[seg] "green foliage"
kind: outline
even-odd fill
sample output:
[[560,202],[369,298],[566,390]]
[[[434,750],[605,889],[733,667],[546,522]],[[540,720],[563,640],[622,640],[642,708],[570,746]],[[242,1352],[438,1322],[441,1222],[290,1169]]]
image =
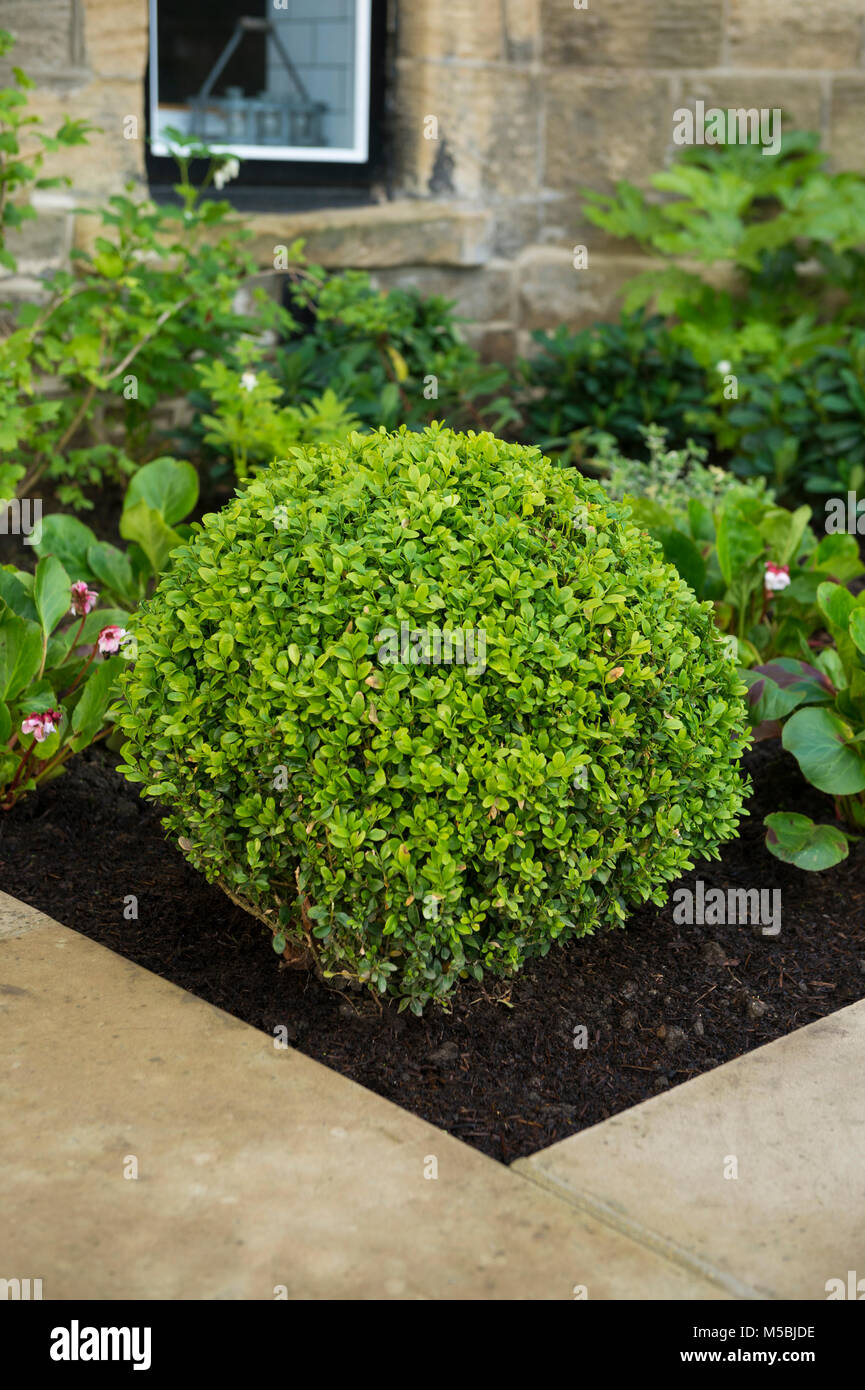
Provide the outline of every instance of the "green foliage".
[[719,378],[710,376],[709,401],[716,408],[709,423],[736,473],[766,477],[782,500],[800,500],[804,493],[861,488],[865,478],[865,336],[857,330],[865,294],[865,178],[857,172],[826,173],[817,135],[789,131],[780,154],[766,159],[757,146],[694,147],[683,151],[673,168],[653,176],[649,194],[623,182],[613,197],[587,192],[586,216],[613,235],[636,240],[646,251],[669,262],[630,281],[625,297],[626,312],[649,306],[672,319],[672,339],[714,374],[719,365],[737,378],[738,395],[727,399]]
[[[269,926],[277,951],[309,949],[325,976],[358,980],[419,1013],[429,1000],[445,1003],[460,979],[507,976],[558,941],[624,922],[630,906],[664,899],[666,885],[735,832],[744,792],[737,763],[747,742],[742,685],[716,634],[709,604],[699,604],[649,539],[630,524],[596,484],[488,433],[461,435],[436,425],[422,432],[354,434],[343,444],[300,451],[255,476],[247,490],[196,529],[141,612],[136,666],[124,680],[125,774],[168,809],[167,823],[194,865]],[[484,644],[484,661],[435,660],[467,628]],[[403,622],[415,634],[411,649],[387,650]]]
[[60,774],[69,758],[111,731],[109,707],[119,671],[125,664],[122,654],[99,656],[99,641],[105,629],[114,630],[109,649],[117,651],[126,612],[93,607],[97,594],[89,595],[90,612],[75,611],[72,578],[55,554],[41,557],[33,574],[0,567],[0,809],[8,810],[28,792]]
[[[583,460],[583,468],[603,473],[605,490],[611,497],[640,499],[661,508],[678,522],[687,520],[693,502],[713,513],[720,507],[727,493],[734,489],[743,490],[740,482],[726,470],[717,466],[705,467],[707,451],[692,442],[681,448],[668,447],[667,430],[661,426],[654,424],[640,429],[641,441],[640,458],[625,457],[620,443],[611,435],[602,432],[593,437],[593,453]],[[750,484],[746,491],[756,498],[772,499],[762,480]]]
[[[199,357],[233,362],[241,334],[287,323],[287,316],[262,295],[254,318],[237,314],[232,305],[241,279],[256,268],[242,247],[247,235],[230,216],[229,204],[200,197],[226,160],[215,155],[200,189],[189,183],[190,159],[203,153],[198,146],[177,145],[179,206],[163,206],[127,195],[114,195],[99,211],[100,228],[91,250],[75,251],[73,268],[44,277],[44,302],[17,307],[12,331],[0,340],[0,496],[27,495],[42,478],[50,478],[61,503],[89,507],[84,490],[131,475],[140,462],[163,451],[158,433],[158,405],[190,391],[197,381],[195,366]],[[33,185],[36,164],[15,159],[19,124],[33,119],[24,114],[24,94],[16,88],[0,90],[0,227],[13,224],[31,210],[23,197]],[[68,122],[57,142],[71,144],[85,141],[86,125]],[[18,203],[3,202],[5,189],[18,193]],[[31,85],[19,75],[19,88]]]
[[33,547],[41,557],[54,556],[62,562],[72,582],[83,581],[89,586],[98,584],[114,604],[131,610],[141,601],[153,579],[167,567],[171,552],[188,537],[191,528],[177,525],[195,508],[199,492],[198,475],[190,463],[164,456],[143,466],[132,479],[126,491],[119,527],[120,535],[130,543],[125,550],[97,540],[92,530],[76,517],[60,513],[48,514],[41,523],[41,537]]
[[500,431],[519,418],[509,390],[510,375],[506,367],[481,364],[477,353],[460,340],[452,303],[439,295],[423,296],[415,289],[392,289],[384,293],[374,288],[366,271],[351,270],[332,276],[314,264],[295,271],[290,297],[300,317],[311,320],[310,328],[277,353],[276,373],[287,401],[314,404],[327,390],[335,393],[367,428],[394,428],[403,423],[416,430],[438,418],[455,427],[470,426]]
[[[810,656],[808,641],[823,624],[817,605],[817,587],[829,578],[848,580],[863,571],[855,539],[849,535],[827,536],[818,543],[809,526],[811,512],[807,505],[791,511],[777,505],[761,479],[742,484],[721,469],[704,467],[704,452],[691,446],[683,450],[667,450],[663,430],[646,430],[648,462],[624,459],[606,440],[594,463],[608,474],[605,485],[611,496],[629,503],[633,520],[649,532],[697,595],[714,603],[718,628],[730,635],[737,659],[745,668],[774,655]],[[769,564],[789,570],[790,583],[778,592],[766,591],[766,568]]]
[[739,378],[739,400],[718,403],[716,434],[718,446],[730,455],[730,467],[739,475],[768,477],[779,494],[827,493],[865,490],[865,333],[857,331],[846,344],[820,346],[804,360],[762,370],[744,369]]
[[[784,132],[782,153],[768,159],[754,145],[696,146],[683,151],[673,167],[650,179],[654,192],[671,196],[662,202],[625,181],[612,197],[585,190],[587,217],[612,235],[636,240],[644,250],[669,262],[665,268],[645,273],[631,282],[625,301],[626,311],[651,304],[660,314],[677,316],[676,338],[707,368],[728,359],[734,372],[746,363],[781,366],[791,339],[799,356],[804,343],[839,341],[846,325],[857,320],[865,283],[862,230],[865,219],[865,178],[854,172],[826,173],[816,134]],[[726,272],[724,290],[706,283],[699,271],[682,268],[681,260]]]
[[260,361],[265,350],[253,344],[242,344],[239,356],[246,369],[242,374],[218,360],[197,364],[199,383],[211,405],[211,413],[203,414],[200,421],[206,428],[204,441],[230,460],[236,477],[244,481],[251,470],[283,457],[293,448],[302,444],[329,443],[345,438],[360,422],[330,388],[300,406],[278,405],[283,392],[274,377],[264,370],[252,370]]
[[805,778],[819,790],[832,796],[841,826],[817,826],[806,817],[780,813],[767,818],[767,846],[776,856],[807,870],[826,868],[847,854],[847,841],[865,831],[865,590],[854,597],[841,583],[823,582],[817,588],[817,607],[834,644],[821,649],[811,666],[797,660],[757,667],[751,675],[759,678],[748,694],[755,709],[752,719],[772,718],[783,722],[782,744],[796,759]]
[[522,436],[545,450],[570,452],[578,459],[582,454],[581,434],[592,430],[611,434],[631,457],[645,455],[643,430],[652,424],[668,430],[674,441],[683,443],[690,437],[700,444],[710,440],[706,376],[690,351],[679,346],[659,317],[646,318],[640,313],[616,323],[600,323],[574,334],[562,326],[552,335],[538,331],[533,336],[542,350],[521,365],[524,425]]

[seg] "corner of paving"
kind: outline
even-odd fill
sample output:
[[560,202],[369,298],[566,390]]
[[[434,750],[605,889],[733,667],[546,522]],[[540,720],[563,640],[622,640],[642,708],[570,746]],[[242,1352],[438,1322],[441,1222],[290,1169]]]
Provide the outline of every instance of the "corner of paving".
[[42,1278],[44,1299],[637,1299],[822,1298],[825,1280],[865,1262],[862,1234],[865,1188],[861,1159],[865,1117],[860,1081],[865,1031],[864,1001],[506,1168],[338,1074],[0,892],[0,1024],[4,1056],[2,1277]]

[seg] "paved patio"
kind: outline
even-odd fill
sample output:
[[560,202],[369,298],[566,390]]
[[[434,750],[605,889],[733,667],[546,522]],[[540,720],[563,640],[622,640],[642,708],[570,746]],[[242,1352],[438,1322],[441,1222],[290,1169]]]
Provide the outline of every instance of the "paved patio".
[[825,1299],[825,1281],[865,1267],[865,1000],[507,1168],[291,1048],[278,1050],[267,1036],[11,898],[0,893],[0,1035],[5,1073],[0,1102],[0,1158],[6,1214],[0,1238],[0,1278],[42,1279],[44,1299],[572,1299],[584,1289],[588,1299]]

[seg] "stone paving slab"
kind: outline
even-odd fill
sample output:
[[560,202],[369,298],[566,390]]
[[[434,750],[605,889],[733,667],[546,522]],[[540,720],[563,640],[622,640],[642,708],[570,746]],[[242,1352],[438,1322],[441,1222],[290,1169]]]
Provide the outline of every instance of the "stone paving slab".
[[0,891],[0,941],[9,938],[22,936],[33,929],[44,925],[51,920],[37,910],[19,901]]
[[516,1163],[513,1168],[573,1202],[575,1209],[593,1215],[679,1263],[715,1279],[745,1281],[763,1298],[826,1299],[826,1282],[856,1270],[865,1279],[865,1001],[861,1001]]
[[[0,893],[0,916],[7,926],[0,948],[0,1278],[42,1279],[44,1299],[272,1299],[282,1287],[288,1299],[573,1299],[575,1286],[585,1286],[590,1299],[715,1299],[749,1293],[663,1255],[293,1049],[277,1050],[271,1038]],[[439,1177],[423,1177],[435,1158]]]

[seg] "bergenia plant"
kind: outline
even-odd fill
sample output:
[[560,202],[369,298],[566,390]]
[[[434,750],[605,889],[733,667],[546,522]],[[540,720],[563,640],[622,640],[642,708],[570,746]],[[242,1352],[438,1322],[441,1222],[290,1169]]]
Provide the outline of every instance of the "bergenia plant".
[[842,583],[824,582],[817,587],[816,603],[831,641],[815,653],[811,662],[787,657],[757,666],[742,674],[749,687],[749,704],[758,739],[762,733],[780,732],[784,748],[795,757],[806,780],[834,801],[835,823],[816,824],[807,816],[782,810],[766,817],[768,849],[779,858],[808,870],[827,869],[847,856],[850,842],[865,833],[865,590],[854,597]]
[[99,607],[99,593],[83,581],[73,582],[61,561],[54,554],[40,558],[34,574],[0,567],[0,809],[8,810],[29,792],[60,773],[69,758],[111,731],[109,710],[116,680],[125,663],[124,650],[129,646],[129,614],[123,610]]

